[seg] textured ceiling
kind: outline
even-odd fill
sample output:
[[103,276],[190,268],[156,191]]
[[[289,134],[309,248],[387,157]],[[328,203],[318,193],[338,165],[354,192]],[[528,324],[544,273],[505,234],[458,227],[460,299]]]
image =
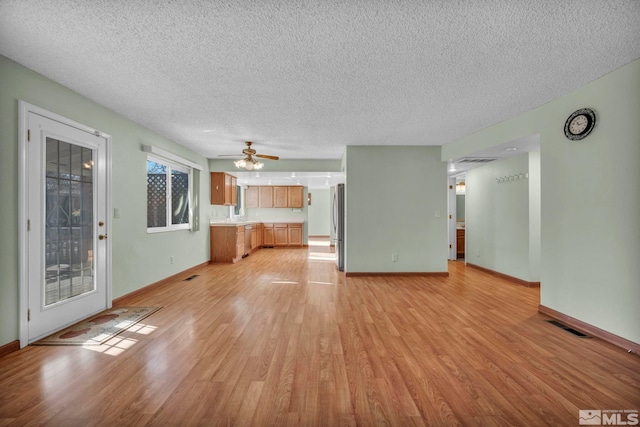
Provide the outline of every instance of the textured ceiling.
[[244,140],[254,140],[257,151],[292,159],[313,158],[340,158],[346,145],[441,145],[542,105],[640,57],[640,0],[543,0],[529,1],[377,0],[281,1],[267,0],[214,1],[200,0],[166,1],[123,0],[0,0],[0,53],[209,158],[240,152]]

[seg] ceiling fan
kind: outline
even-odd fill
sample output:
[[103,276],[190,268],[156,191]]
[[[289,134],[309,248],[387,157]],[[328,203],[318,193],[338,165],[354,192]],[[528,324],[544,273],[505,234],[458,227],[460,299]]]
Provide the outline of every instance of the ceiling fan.
[[267,155],[263,154],[257,154],[256,150],[252,149],[251,147],[253,143],[250,141],[246,141],[245,144],[248,147],[242,150],[242,154],[232,155],[219,155],[219,157],[233,157],[244,156],[244,158],[240,160],[233,162],[237,168],[244,168],[248,170],[257,170],[261,169],[265,165],[254,158],[261,158],[273,160],[279,160],[278,156]]

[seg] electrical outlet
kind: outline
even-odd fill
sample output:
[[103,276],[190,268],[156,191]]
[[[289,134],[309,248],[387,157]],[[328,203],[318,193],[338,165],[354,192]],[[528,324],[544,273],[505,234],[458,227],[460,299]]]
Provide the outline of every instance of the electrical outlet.
[[170,256],[170,264],[174,264],[174,256]]
[[396,253],[392,253],[392,262],[397,262],[398,260],[398,254]]
[[476,257],[480,257],[480,249],[476,249]]

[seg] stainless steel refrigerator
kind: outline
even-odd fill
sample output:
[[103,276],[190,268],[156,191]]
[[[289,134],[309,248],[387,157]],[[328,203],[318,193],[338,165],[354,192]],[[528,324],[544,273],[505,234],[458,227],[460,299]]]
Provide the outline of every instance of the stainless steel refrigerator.
[[339,270],[340,271],[344,271],[344,261],[345,257],[344,250],[344,223],[345,219],[344,198],[344,184],[337,184],[334,190],[333,207],[333,224],[336,259],[336,264]]

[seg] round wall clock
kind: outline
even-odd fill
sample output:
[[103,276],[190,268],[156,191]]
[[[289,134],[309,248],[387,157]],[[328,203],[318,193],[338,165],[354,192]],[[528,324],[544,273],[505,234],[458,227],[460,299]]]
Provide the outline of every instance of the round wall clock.
[[594,110],[587,108],[577,110],[569,116],[565,124],[564,131],[567,138],[571,140],[580,140],[591,134],[596,122],[596,116]]

